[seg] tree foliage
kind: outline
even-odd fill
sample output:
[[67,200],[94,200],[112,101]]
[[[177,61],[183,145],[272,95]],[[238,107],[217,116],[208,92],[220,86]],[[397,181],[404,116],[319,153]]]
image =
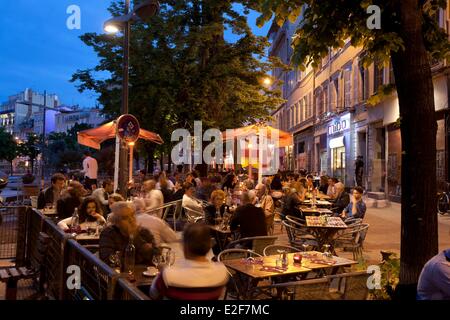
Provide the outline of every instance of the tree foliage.
[[[268,118],[271,110],[281,102],[280,92],[270,90],[264,86],[262,80],[274,66],[282,66],[277,59],[268,59],[264,61],[265,52],[269,44],[266,38],[255,36],[247,24],[246,17],[234,9],[232,1],[217,0],[161,1],[160,13],[144,23],[135,23],[131,26],[129,82],[130,86],[129,101],[129,111],[139,119],[143,128],[159,133],[166,142],[161,148],[167,153],[171,146],[169,142],[172,131],[177,128],[191,128],[194,120],[202,120],[204,128],[215,127],[222,129],[238,127],[244,123]],[[81,36],[82,41],[96,52],[100,60],[99,64],[91,69],[79,70],[71,77],[80,91],[93,90],[99,93],[99,101],[104,107],[104,112],[114,117],[119,115],[121,102],[122,56],[122,35],[113,35],[88,33]],[[123,2],[113,1],[109,9],[113,16],[123,15]],[[240,38],[233,43],[226,40],[223,35],[227,28]],[[111,78],[101,80],[95,73],[103,71],[110,72]],[[144,144],[140,149],[152,152],[153,148]]]
[[17,144],[14,140],[13,136],[2,127],[0,127],[0,160],[5,160],[11,163],[11,175],[12,173],[12,161],[17,157],[18,153],[18,149]]
[[[286,20],[295,21],[300,17],[300,24],[294,35],[292,43],[294,50],[292,61],[304,67],[310,64],[315,68],[328,53],[329,48],[338,49],[345,45],[345,41],[349,39],[351,44],[356,47],[361,47],[366,54],[362,59],[366,67],[375,60],[382,61],[388,61],[393,53],[404,49],[404,41],[400,26],[401,24],[398,6],[401,6],[401,1],[393,0],[364,0],[360,1],[348,0],[335,1],[319,0],[249,0],[248,5],[262,13],[256,21],[260,26],[274,18],[280,27]],[[445,8],[447,0],[432,0],[430,1],[417,1],[422,8],[422,30],[426,46],[431,58],[438,59],[447,57],[450,47],[447,34],[438,24],[437,15],[439,8]],[[377,5],[381,10],[381,29],[369,29],[366,22],[371,15],[367,10],[370,5]]]

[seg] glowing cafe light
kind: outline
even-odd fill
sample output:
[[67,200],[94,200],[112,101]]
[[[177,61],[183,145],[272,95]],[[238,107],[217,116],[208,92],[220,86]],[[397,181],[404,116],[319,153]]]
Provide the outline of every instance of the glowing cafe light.
[[267,86],[271,85],[272,83],[272,81],[270,77],[265,77],[263,81],[263,84]]
[[116,25],[112,24],[106,24],[104,27],[104,31],[108,33],[117,33],[119,32],[119,28]]

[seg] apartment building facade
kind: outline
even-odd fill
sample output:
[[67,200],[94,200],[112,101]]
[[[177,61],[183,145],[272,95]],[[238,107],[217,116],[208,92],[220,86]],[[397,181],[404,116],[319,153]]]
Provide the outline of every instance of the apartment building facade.
[[[283,97],[287,101],[272,113],[274,127],[293,133],[294,146],[282,150],[284,167],[281,169],[292,170],[305,170],[336,177],[349,186],[355,185],[355,161],[357,156],[363,156],[364,168],[363,185],[367,190],[385,193],[388,198],[394,201],[399,201],[401,197],[401,138],[398,124],[399,114],[398,100],[395,92],[375,105],[370,105],[366,102],[383,85],[396,84],[391,65],[374,63],[366,69],[360,61],[364,52],[359,48],[352,47],[348,41],[340,50],[329,50],[329,54],[315,70],[309,68],[303,72],[294,69],[288,72],[273,71],[274,82],[282,87]],[[450,180],[448,169],[449,128],[449,116],[448,99],[450,95],[448,65],[444,62],[432,62],[436,116],[438,125],[437,140],[437,176],[440,181]],[[269,39],[273,42],[269,54],[281,57],[285,62],[290,60],[283,55],[291,53],[290,40],[299,22],[292,24],[287,23],[280,28],[273,24],[269,32]],[[447,12],[442,10],[439,17],[440,26],[448,30],[450,18]]]

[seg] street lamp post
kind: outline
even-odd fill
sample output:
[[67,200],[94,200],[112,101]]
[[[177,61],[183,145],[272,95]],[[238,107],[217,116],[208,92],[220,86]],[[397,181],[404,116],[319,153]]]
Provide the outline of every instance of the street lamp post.
[[[105,22],[104,29],[107,33],[116,33],[123,29],[123,53],[122,86],[122,95],[121,114],[128,114],[129,110],[128,105],[129,89],[128,85],[129,79],[129,65],[130,27],[132,22],[146,19],[156,14],[159,10],[159,3],[154,0],[150,0],[144,1],[134,7],[133,11],[130,12],[130,0],[125,0],[125,6],[124,15],[122,16],[112,18]],[[128,145],[121,143],[120,146],[119,173],[119,190],[122,195],[126,195],[126,190],[127,182],[132,179],[133,176],[127,177],[128,173],[127,171]],[[130,170],[130,175],[132,174],[132,170]]]

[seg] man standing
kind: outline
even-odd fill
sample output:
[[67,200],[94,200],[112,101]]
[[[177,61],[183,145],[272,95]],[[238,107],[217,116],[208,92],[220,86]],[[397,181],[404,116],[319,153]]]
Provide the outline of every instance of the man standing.
[[51,186],[43,190],[39,194],[37,204],[37,209],[43,209],[47,204],[51,204],[55,206],[60,197],[62,189],[64,188],[65,181],[65,177],[62,173],[57,173],[52,176],[51,181]]
[[98,166],[97,161],[95,158],[91,157],[90,151],[86,151],[82,154],[84,155],[83,160],[83,171],[85,178],[85,188],[89,191],[91,191],[97,188],[97,182]]
[[363,185],[363,177],[364,165],[363,158],[362,156],[358,156],[355,162],[355,175],[356,185],[362,187]]

